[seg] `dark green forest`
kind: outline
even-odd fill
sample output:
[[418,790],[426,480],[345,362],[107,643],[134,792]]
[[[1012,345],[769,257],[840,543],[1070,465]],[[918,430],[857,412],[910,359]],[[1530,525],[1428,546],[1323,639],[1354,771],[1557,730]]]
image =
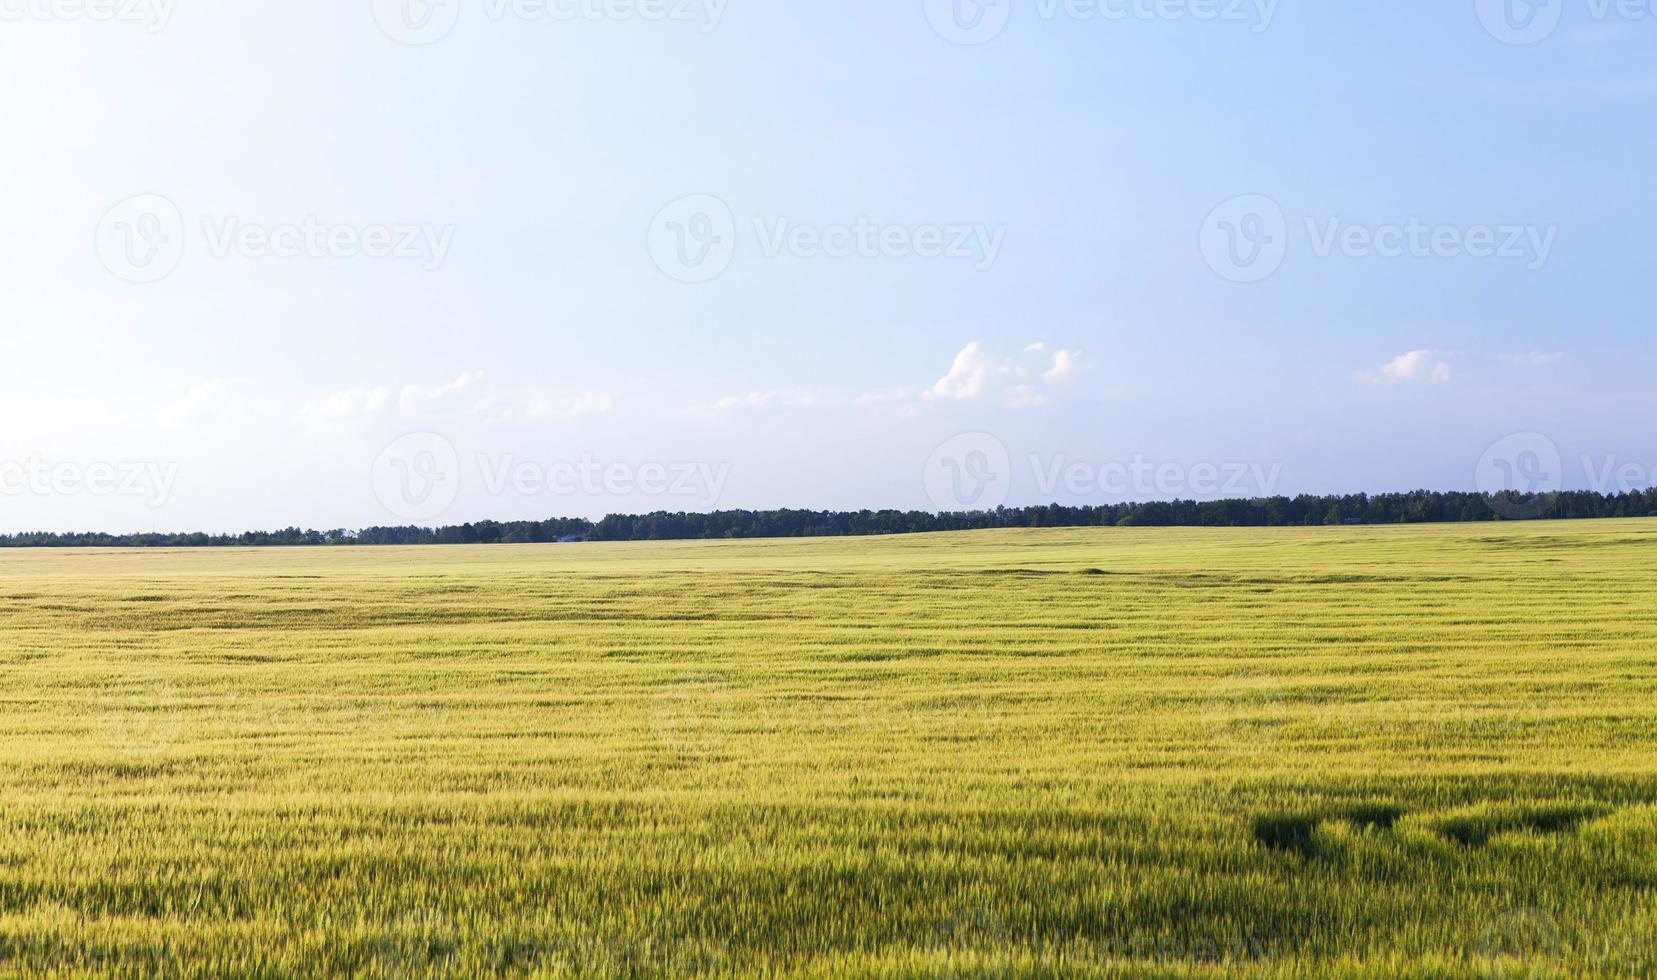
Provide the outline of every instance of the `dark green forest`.
[[1248,500],[1146,502],[1093,506],[1049,505],[976,512],[749,510],[608,516],[597,522],[576,518],[502,522],[488,521],[432,528],[410,526],[321,531],[297,528],[229,534],[187,533],[22,533],[0,536],[0,547],[203,547],[500,544],[590,541],[629,541],[882,535],[1003,528],[1124,526],[1129,527],[1266,527],[1410,524],[1513,520],[1657,517],[1657,490],[1612,495],[1581,491],[1532,496],[1429,491],[1368,495],[1274,497]]

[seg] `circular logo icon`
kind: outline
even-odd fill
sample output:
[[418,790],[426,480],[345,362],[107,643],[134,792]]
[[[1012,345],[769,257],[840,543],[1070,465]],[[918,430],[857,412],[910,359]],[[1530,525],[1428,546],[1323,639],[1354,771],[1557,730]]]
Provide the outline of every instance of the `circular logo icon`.
[[735,219],[729,207],[720,198],[705,194],[694,194],[677,199],[658,212],[650,224],[649,249],[656,266],[666,275],[681,282],[693,284],[707,282],[721,275],[730,265],[735,255],[736,239]]
[[1011,17],[1012,0],[923,0],[927,18],[934,32],[950,43],[965,46],[981,45],[995,39],[1004,31]]
[[371,947],[369,976],[391,980],[448,976],[457,975],[461,951],[461,937],[458,929],[450,919],[438,911],[428,909],[408,912],[386,924]]
[[1479,460],[1475,476],[1475,487],[1486,496],[1491,508],[1497,515],[1510,520],[1539,519],[1552,510],[1563,485],[1563,461],[1557,445],[1547,436],[1533,432],[1512,434],[1494,443]]
[[1549,38],[1561,23],[1565,0],[1475,0],[1478,16],[1486,31],[1496,39],[1506,44],[1519,46],[1534,44]]
[[1490,924],[1473,946],[1472,952],[1478,957],[1489,960],[1513,960],[1525,963],[1538,972],[1527,972],[1522,975],[1551,975],[1541,968],[1561,955],[1564,946],[1556,923],[1550,915],[1538,908],[1526,908],[1507,912]]
[[1011,937],[1006,921],[993,910],[979,907],[961,909],[949,916],[934,923],[930,945],[937,951],[960,955],[1001,953],[1010,945]]
[[670,751],[688,755],[708,755],[720,750],[724,743],[722,722],[730,703],[731,690],[722,675],[711,674],[676,679],[663,684],[653,696],[647,722],[655,740]]
[[385,447],[375,459],[372,469],[372,483],[375,494],[386,510],[402,520],[420,522],[433,520],[448,510],[457,499],[460,487],[460,462],[456,447],[444,436],[429,432],[408,434]]
[[108,271],[119,278],[132,283],[151,283],[164,278],[176,269],[183,255],[185,245],[184,224],[179,210],[171,200],[159,194],[140,194],[114,205],[100,220],[96,235],[96,248],[101,261]]
[[383,33],[398,43],[413,46],[428,45],[443,40],[453,31],[459,20],[461,0],[370,0],[373,15]]
[[1275,273],[1285,260],[1288,243],[1288,227],[1284,212],[1274,200],[1263,195],[1243,195],[1228,200],[1212,211],[1203,222],[1200,243],[1205,260],[1213,271],[1228,281],[1245,284],[1258,282]]
[[935,449],[925,464],[924,485],[929,500],[940,512],[952,512],[992,510],[1006,503],[1011,491],[1012,475],[1011,457],[1005,444],[994,435],[978,432],[955,436]]
[[1212,744],[1234,755],[1257,755],[1274,750],[1282,737],[1280,730],[1292,716],[1282,683],[1277,677],[1249,673],[1225,678],[1215,682],[1202,701],[1200,709],[1201,722]]
[[121,693],[107,695],[100,704],[100,729],[108,746],[125,755],[152,755],[166,751],[180,739],[184,702],[179,690],[166,678],[140,678],[125,686]]

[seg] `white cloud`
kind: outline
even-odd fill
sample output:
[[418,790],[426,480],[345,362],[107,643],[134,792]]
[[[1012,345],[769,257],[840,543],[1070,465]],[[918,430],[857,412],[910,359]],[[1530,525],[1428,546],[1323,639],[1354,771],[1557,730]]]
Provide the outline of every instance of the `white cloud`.
[[303,413],[312,418],[334,420],[378,416],[393,411],[400,417],[457,416],[467,414],[484,417],[491,422],[529,422],[550,419],[565,419],[606,412],[614,408],[612,395],[594,392],[571,392],[535,387],[486,394],[471,403],[469,409],[455,398],[479,387],[484,377],[483,371],[467,371],[447,382],[435,385],[406,384],[395,388],[388,385],[351,388],[329,393],[304,403]]
[[1021,409],[1038,407],[1047,403],[1049,399],[1035,386],[1027,384],[1019,384],[1007,388],[1002,394],[1001,402],[1006,408]]
[[1480,368],[1498,364],[1516,367],[1534,369],[1562,362],[1568,356],[1563,352],[1534,351],[1501,353],[1436,351],[1423,349],[1400,354],[1376,369],[1357,373],[1358,381],[1368,385],[1393,385],[1423,383],[1441,385],[1450,383],[1457,372],[1456,363],[1471,363]]
[[473,409],[474,413],[485,416],[492,423],[516,423],[571,419],[610,412],[614,407],[613,395],[596,392],[571,392],[540,388],[525,388],[512,392],[483,399]]
[[860,406],[872,406],[907,403],[913,400],[913,393],[905,389],[892,389],[888,390],[867,393],[857,397],[854,403]]
[[799,388],[751,392],[745,395],[722,398],[714,404],[713,410],[719,412],[747,409],[761,410],[775,408],[789,408],[808,407],[818,404],[821,400],[819,396],[810,391]]
[[[1003,403],[1013,407],[1029,407],[1046,401],[1029,382],[1037,374],[1043,383],[1050,386],[1064,384],[1092,368],[1077,351],[1060,349],[1047,358],[1048,346],[1038,341],[1023,348],[1023,361],[998,357],[990,352],[981,342],[971,342],[957,354],[949,372],[927,392],[927,397],[960,400],[978,399],[1000,388]],[[1042,361],[1045,367],[1030,364],[1034,360]]]
[[398,410],[405,415],[415,415],[425,403],[436,401],[448,396],[461,393],[481,381],[484,375],[482,371],[465,371],[451,382],[433,387],[423,387],[416,385],[406,385],[401,388],[398,397]]
[[1007,363],[990,355],[982,343],[975,341],[970,343],[957,354],[948,373],[934,384],[928,392],[929,397],[960,400],[976,399],[982,396],[991,380],[1009,373],[1011,367]]
[[1564,360],[1567,355],[1563,352],[1548,352],[1533,351],[1522,353],[1514,353],[1498,355],[1500,360],[1509,364],[1527,367],[1541,367],[1560,362]]
[[1084,361],[1079,352],[1068,350],[1059,350],[1054,354],[1052,366],[1042,374],[1042,380],[1049,385],[1059,384],[1072,380],[1091,369],[1092,365]]
[[706,407],[692,410],[698,414],[723,414],[738,411],[761,411],[854,406],[864,408],[894,407],[907,412],[926,402],[960,402],[993,399],[1009,409],[1034,408],[1051,402],[1048,390],[1068,382],[1094,367],[1073,350],[1051,352],[1044,342],[1031,343],[1016,358],[997,355],[981,342],[972,341],[956,353],[946,374],[924,389],[888,389],[857,394],[836,394],[802,388],[769,389],[725,397]]
[[392,390],[385,385],[371,388],[352,388],[332,392],[306,402],[302,412],[309,416],[327,419],[340,419],[363,415],[377,414],[389,406],[392,400]]
[[217,400],[229,390],[229,384],[222,380],[212,380],[194,386],[179,398],[161,410],[160,417],[163,422],[172,423],[183,421],[199,413]]
[[484,378],[482,371],[466,371],[449,382],[433,386],[406,384],[395,389],[388,385],[349,388],[329,393],[306,402],[303,408],[304,415],[326,419],[340,419],[381,413],[394,406],[403,416],[413,416],[445,398],[463,392]]
[[1366,372],[1360,375],[1360,379],[1370,384],[1394,384],[1427,382],[1435,385],[1448,383],[1452,380],[1453,368],[1444,355],[1430,350],[1416,350],[1398,356],[1384,364],[1375,372]]

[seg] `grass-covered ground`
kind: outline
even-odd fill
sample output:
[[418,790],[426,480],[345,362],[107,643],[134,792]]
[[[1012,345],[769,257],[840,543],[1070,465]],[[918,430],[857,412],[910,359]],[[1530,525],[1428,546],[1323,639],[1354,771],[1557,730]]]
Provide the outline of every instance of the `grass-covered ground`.
[[885,539],[434,549],[0,553],[0,975],[577,976],[787,975],[816,977],[1649,975],[1657,971],[1657,521],[1394,528],[1034,531]]

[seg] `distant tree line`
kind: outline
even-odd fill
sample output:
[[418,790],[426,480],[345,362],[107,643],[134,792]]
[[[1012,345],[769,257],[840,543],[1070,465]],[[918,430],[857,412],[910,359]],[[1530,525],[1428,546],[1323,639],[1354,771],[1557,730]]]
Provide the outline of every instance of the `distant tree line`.
[[296,528],[236,534],[176,533],[113,534],[40,532],[0,535],[0,547],[210,547],[506,544],[572,541],[634,541],[883,535],[1004,528],[1069,527],[1267,527],[1411,524],[1537,519],[1623,518],[1657,516],[1657,488],[1612,495],[1578,490],[1538,496],[1423,491],[1370,495],[1272,497],[1248,500],[1146,502],[1093,506],[1051,505],[954,513],[885,510],[848,512],[785,510],[610,515],[597,522],[576,518],[505,522],[487,521],[435,528],[409,526],[320,531]]

